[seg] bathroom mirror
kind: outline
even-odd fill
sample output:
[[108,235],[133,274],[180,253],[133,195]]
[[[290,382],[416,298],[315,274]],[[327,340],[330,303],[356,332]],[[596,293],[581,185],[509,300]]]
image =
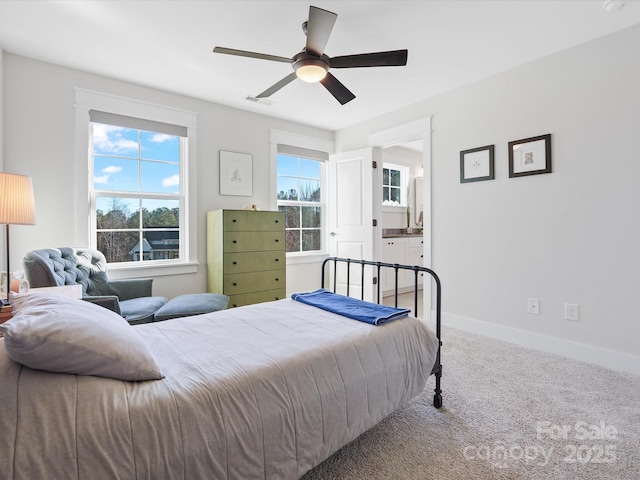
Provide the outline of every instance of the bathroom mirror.
[[423,190],[424,180],[422,176],[418,176],[414,178],[414,213],[413,217],[414,219],[414,223],[419,226],[423,226],[424,207]]

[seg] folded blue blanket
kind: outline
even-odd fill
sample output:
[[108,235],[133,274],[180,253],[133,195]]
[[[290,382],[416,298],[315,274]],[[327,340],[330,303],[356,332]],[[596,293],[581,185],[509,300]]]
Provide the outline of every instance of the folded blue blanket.
[[408,316],[410,310],[373,303],[334,293],[324,289],[319,289],[311,292],[301,293],[296,293],[291,296],[292,299],[350,318],[375,325],[379,325],[395,319]]

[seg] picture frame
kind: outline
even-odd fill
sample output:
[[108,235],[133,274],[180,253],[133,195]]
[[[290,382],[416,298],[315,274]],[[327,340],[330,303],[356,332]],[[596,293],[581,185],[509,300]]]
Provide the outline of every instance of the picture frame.
[[552,173],[551,134],[544,135],[513,141],[508,143],[509,157],[509,178],[519,177],[539,174]]
[[467,183],[494,179],[494,155],[495,145],[486,146],[460,151],[460,183]]
[[220,150],[220,195],[247,196],[252,196],[253,184],[253,174],[252,170],[253,164],[252,155],[243,153],[224,151]]

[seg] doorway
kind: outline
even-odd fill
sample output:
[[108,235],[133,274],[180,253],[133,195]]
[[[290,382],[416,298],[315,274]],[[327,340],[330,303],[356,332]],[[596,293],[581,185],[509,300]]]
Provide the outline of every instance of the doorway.
[[[415,258],[416,237],[406,237],[405,263],[418,264],[431,268],[432,235],[431,214],[431,116],[416,121],[371,134],[369,138],[369,146],[382,148],[383,156],[385,151],[392,152],[392,147],[414,153],[410,156],[422,157],[422,171],[413,170],[413,174],[410,180],[414,184],[409,186],[409,190],[413,189],[413,195],[409,194],[410,200],[414,202],[412,215],[413,221],[406,222],[406,215],[401,223],[394,224],[412,228],[417,227],[416,220],[421,216],[415,204],[416,183],[415,178],[421,177],[422,195],[422,219],[421,252]],[[430,318],[430,313],[424,316],[424,312],[431,312],[432,306],[432,288],[423,288],[423,297],[422,308],[418,308],[425,318]],[[384,248],[383,241],[384,226],[376,230],[374,240],[377,244],[376,250],[382,257]],[[376,202],[380,204],[374,206],[374,218],[386,220],[385,213],[381,202]],[[395,251],[398,255],[401,250],[398,245],[393,245],[390,250]],[[394,222],[401,222],[402,215],[396,214]],[[419,263],[418,258],[423,260]]]
[[[424,266],[424,240],[423,236],[424,208],[423,184],[424,180],[423,166],[424,162],[422,141],[418,140],[384,148],[381,153],[382,164],[378,169],[378,189],[382,188],[382,201],[376,234],[378,260],[385,263]],[[379,279],[384,305],[396,305],[395,288],[397,283],[399,296],[398,306],[407,301],[413,306],[413,295],[408,293],[415,289],[415,272],[404,270],[399,271],[397,277],[391,269],[382,269]],[[422,290],[424,273],[418,273],[418,286]],[[423,316],[423,302],[419,302],[418,315]]]

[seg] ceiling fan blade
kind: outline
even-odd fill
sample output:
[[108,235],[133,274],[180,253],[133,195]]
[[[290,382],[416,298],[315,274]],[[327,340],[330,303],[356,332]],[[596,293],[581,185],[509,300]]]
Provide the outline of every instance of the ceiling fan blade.
[[354,99],[355,95],[350,91],[338,80],[331,73],[327,73],[325,77],[320,81],[327,90],[343,105]]
[[309,12],[309,18],[307,23],[306,32],[307,37],[306,46],[306,51],[320,58],[323,53],[337,18],[337,14],[310,5]]
[[331,68],[373,67],[388,66],[403,66],[407,64],[408,50],[400,50],[360,54],[342,56],[330,58],[330,64]]
[[282,88],[291,82],[296,78],[296,74],[297,73],[293,72],[276,83],[255,97],[258,98],[263,98],[268,97]]
[[238,56],[242,56],[252,58],[274,61],[286,63],[291,63],[293,59],[284,57],[265,54],[247,51],[221,47],[216,46],[213,50],[214,53],[218,53]]

